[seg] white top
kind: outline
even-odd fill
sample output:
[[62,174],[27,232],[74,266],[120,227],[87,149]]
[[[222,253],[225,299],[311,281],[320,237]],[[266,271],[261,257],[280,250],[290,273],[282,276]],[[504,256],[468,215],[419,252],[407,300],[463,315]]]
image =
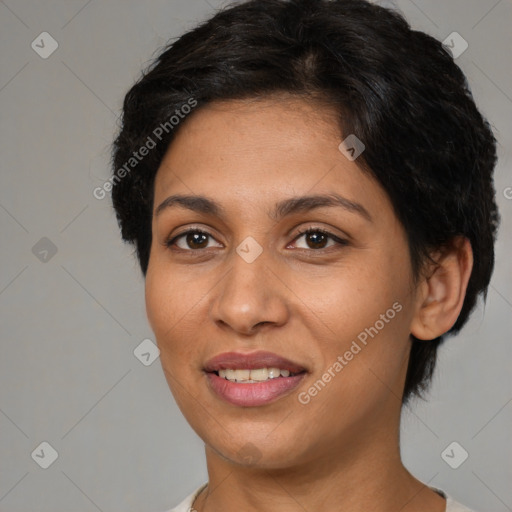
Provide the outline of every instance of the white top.
[[[188,496],[176,507],[165,512],[197,512],[191,507],[195,499],[207,484],[204,484],[201,486]],[[447,501],[446,512],[475,512],[459,503],[458,503],[448,496],[444,492],[437,489],[432,489],[441,494],[445,497]]]

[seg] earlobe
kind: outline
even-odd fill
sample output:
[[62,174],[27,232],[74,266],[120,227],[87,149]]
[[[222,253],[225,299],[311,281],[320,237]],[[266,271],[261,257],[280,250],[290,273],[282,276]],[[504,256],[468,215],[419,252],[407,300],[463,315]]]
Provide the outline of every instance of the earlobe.
[[428,272],[418,286],[418,300],[417,309],[411,325],[411,334],[420,340],[429,340],[434,339],[449,331],[456,321],[462,308],[473,264],[473,255],[470,242],[467,238],[460,236],[454,238],[451,243],[433,256],[434,262]]

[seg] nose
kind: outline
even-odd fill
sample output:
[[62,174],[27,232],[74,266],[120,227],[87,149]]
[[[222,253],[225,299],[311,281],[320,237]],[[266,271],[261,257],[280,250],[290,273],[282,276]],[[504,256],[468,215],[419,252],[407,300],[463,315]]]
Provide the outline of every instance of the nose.
[[256,333],[266,326],[282,326],[287,322],[289,314],[286,297],[286,287],[277,276],[277,272],[271,268],[269,261],[263,254],[251,263],[246,262],[235,252],[232,257],[231,268],[219,284],[210,312],[213,320],[222,330],[230,329],[238,334],[251,335]]

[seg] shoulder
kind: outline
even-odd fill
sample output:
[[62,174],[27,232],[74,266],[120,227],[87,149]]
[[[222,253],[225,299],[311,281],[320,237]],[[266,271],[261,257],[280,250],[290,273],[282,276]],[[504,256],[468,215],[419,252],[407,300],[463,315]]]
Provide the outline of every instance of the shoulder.
[[448,496],[446,497],[447,501],[446,512],[474,512],[474,511],[463,505],[457,502]]
[[446,499],[446,512],[476,512],[457,502],[443,491],[440,489],[434,487],[430,487],[433,491],[437,493]]
[[[195,512],[192,506],[195,499],[202,490],[207,484],[205,483],[188,496],[174,508],[165,512]],[[450,497],[446,495],[446,493],[437,489],[435,490],[444,497],[445,497],[447,501],[446,512],[476,512],[457,502]]]
[[188,496],[174,508],[173,508],[165,512],[194,512],[192,505],[195,499],[207,484],[205,483]]

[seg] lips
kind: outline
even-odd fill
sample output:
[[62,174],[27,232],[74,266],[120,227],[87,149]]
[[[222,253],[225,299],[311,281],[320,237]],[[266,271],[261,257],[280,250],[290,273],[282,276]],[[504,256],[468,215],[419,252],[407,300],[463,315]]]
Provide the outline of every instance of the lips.
[[[299,364],[270,352],[258,352],[247,354],[232,352],[227,352],[219,355],[209,360],[205,365],[204,370],[210,390],[224,401],[236,406],[247,407],[256,407],[272,403],[289,394],[296,388],[307,374],[307,370]],[[260,382],[248,381],[242,383],[230,381],[218,375],[221,370],[256,370],[264,368],[271,368],[289,371],[289,376],[281,376]]]
[[248,370],[263,368],[277,368],[287,370],[291,373],[301,373],[307,370],[303,367],[287,359],[272,353],[262,351],[249,354],[245,354],[236,352],[227,352],[219,355],[211,359],[205,364],[204,371],[208,373],[217,372],[222,369],[250,369]]

